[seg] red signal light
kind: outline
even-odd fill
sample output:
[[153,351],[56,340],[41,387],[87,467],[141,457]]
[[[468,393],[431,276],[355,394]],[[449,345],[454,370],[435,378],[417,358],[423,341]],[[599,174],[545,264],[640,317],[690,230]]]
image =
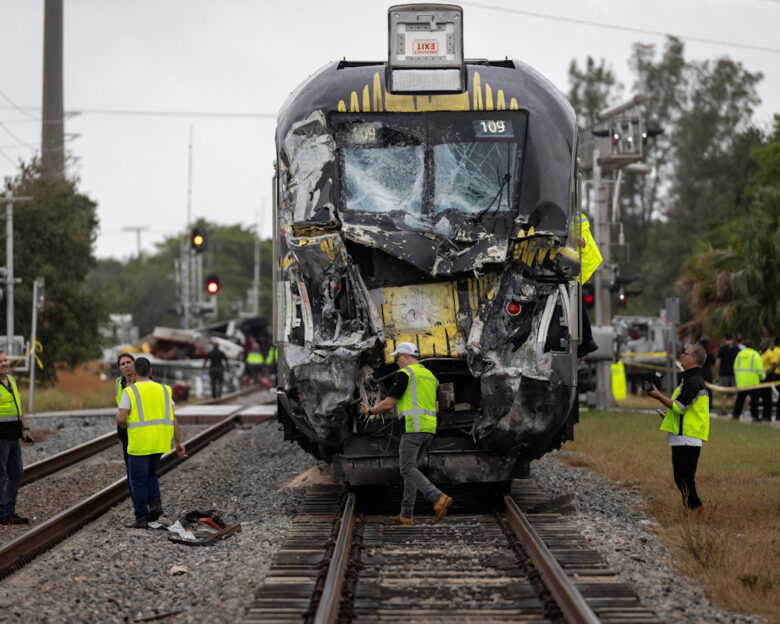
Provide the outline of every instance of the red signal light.
[[595,296],[596,295],[587,293],[583,295],[583,300],[586,305],[593,305],[595,302]]
[[511,316],[516,316],[520,314],[522,307],[518,302],[513,301],[509,301],[506,305],[506,309],[507,313]]
[[211,275],[206,278],[204,285],[206,292],[211,295],[217,294],[220,290],[220,284],[219,277],[215,275]]

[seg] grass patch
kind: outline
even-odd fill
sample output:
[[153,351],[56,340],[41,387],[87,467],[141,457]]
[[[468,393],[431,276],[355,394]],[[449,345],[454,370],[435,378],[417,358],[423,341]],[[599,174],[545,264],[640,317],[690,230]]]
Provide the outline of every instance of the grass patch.
[[[52,387],[44,387],[36,386],[35,393],[35,412],[105,408],[116,407],[113,378],[101,379],[98,368],[94,363],[89,363],[69,371],[58,371],[58,382]],[[29,404],[29,386],[20,384],[20,391],[23,409],[27,412]]]
[[672,478],[671,451],[666,444],[666,434],[658,430],[660,418],[654,414],[623,412],[590,412],[582,414],[575,433],[577,439],[564,447],[576,453],[562,456],[562,460],[574,465],[584,465],[611,480],[638,487],[645,501],[645,511],[659,522],[659,534],[671,551],[680,573],[696,578],[705,586],[709,598],[718,605],[741,613],[759,613],[775,624],[780,624],[780,470],[780,430],[757,424],[711,419],[710,441],[705,442],[697,471],[697,490],[705,505],[703,516],[686,512]]

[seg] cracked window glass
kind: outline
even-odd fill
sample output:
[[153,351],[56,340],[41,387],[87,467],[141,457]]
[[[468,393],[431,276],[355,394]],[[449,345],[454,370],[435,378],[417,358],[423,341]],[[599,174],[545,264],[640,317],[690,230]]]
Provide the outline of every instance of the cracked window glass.
[[[492,111],[432,112],[416,114],[381,113],[373,114],[336,114],[329,117],[340,149],[341,184],[341,209],[375,215],[394,213],[393,221],[404,229],[419,229],[428,231],[447,214],[449,218],[465,215],[479,220],[501,218],[517,208],[523,144],[525,140],[526,116],[522,111]],[[398,212],[406,213],[400,219]]]
[[411,214],[420,214],[422,209],[424,170],[424,151],[422,146],[413,146],[399,147],[392,146],[383,149],[361,148],[354,147],[344,148],[345,178],[345,196],[347,209],[375,213],[387,213],[398,210]]
[[452,209],[462,212],[476,214],[485,211],[508,211],[513,206],[515,185],[510,183],[517,156],[517,145],[513,143],[465,142],[434,145],[434,165],[435,177],[434,212],[439,213],[445,210]]

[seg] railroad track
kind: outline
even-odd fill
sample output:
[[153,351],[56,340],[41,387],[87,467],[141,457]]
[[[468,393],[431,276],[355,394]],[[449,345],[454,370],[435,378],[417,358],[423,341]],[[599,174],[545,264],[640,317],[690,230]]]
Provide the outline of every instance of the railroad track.
[[[565,517],[555,514],[526,514],[521,508],[534,508],[541,496],[529,483],[517,482],[512,494],[495,501],[499,508],[480,513],[472,508],[459,509],[436,526],[421,514],[413,527],[391,524],[389,511],[378,514],[361,497],[336,486],[314,488],[303,505],[286,540],[247,615],[246,621],[253,624],[303,621],[324,624],[339,622],[569,622],[579,624],[631,622],[637,624],[659,623],[657,618],[640,604],[634,592],[616,577]],[[475,506],[485,509],[484,500]]]
[[[128,496],[127,478],[124,477],[55,515],[8,542],[0,546],[0,579],[6,578],[37,557],[65,539],[124,499]],[[29,483],[68,467],[93,455],[116,443],[116,432],[111,432],[84,444],[27,467],[22,483]],[[236,406],[235,410],[220,421],[185,442],[188,456],[193,455],[224,435],[240,424],[240,413],[244,406]],[[158,475],[165,474],[187,459],[172,453],[163,455],[157,469]],[[223,398],[221,402],[235,398],[236,394]],[[238,396],[252,393],[244,389]],[[273,418],[269,416],[262,419],[267,420]]]
[[[25,485],[69,467],[79,462],[89,458],[106,449],[117,444],[118,440],[116,432],[112,431],[87,442],[27,466],[24,469],[21,485]],[[251,386],[226,395],[218,399],[210,399],[197,404],[207,406],[225,404],[235,399],[264,390],[255,386]]]

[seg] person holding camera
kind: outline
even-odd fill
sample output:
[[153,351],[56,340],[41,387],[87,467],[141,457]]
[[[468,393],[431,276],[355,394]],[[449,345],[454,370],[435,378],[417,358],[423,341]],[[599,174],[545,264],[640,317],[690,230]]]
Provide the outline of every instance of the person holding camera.
[[702,367],[706,360],[706,353],[703,347],[697,344],[688,344],[680,355],[680,362],[683,370],[680,383],[670,397],[666,397],[654,385],[647,395],[663,404],[666,408],[660,430],[668,432],[668,443],[672,450],[672,462],[674,481],[681,493],[684,506],[692,510],[699,510],[704,506],[697,493],[695,485],[695,476],[703,442],[708,439],[709,429],[709,398],[703,377]]

